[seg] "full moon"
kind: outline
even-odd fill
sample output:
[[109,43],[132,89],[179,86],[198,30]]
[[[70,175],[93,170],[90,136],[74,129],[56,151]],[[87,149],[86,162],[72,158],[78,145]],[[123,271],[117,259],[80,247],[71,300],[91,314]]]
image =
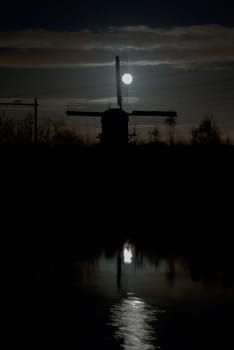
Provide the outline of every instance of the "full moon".
[[126,74],[123,74],[122,78],[122,82],[127,85],[130,85],[132,83],[133,79],[132,75],[128,73],[124,73]]

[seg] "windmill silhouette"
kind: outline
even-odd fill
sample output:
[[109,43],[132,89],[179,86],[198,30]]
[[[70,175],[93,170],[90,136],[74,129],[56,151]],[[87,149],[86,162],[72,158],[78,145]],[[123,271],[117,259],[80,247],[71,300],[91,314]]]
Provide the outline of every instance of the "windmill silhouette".
[[128,144],[130,138],[136,134],[129,134],[128,123],[129,125],[129,116],[134,116],[145,117],[143,116],[173,118],[177,117],[177,112],[173,111],[165,111],[143,110],[136,110],[129,113],[123,110],[122,101],[121,89],[120,72],[120,60],[119,56],[115,56],[116,70],[116,81],[117,103],[120,108],[112,108],[107,110],[103,112],[97,112],[79,111],[69,110],[65,113],[70,116],[101,117],[102,131],[101,135],[99,136],[100,142],[106,145],[124,145]]

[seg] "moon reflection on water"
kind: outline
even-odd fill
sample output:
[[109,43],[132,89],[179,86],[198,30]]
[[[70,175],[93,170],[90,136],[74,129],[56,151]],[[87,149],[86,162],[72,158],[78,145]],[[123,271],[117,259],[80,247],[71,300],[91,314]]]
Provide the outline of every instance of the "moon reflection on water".
[[157,314],[164,311],[155,309],[149,305],[142,299],[138,297],[135,297],[133,293],[128,293],[126,298],[123,298],[119,303],[115,304],[111,307],[111,321],[110,325],[114,328],[114,334],[115,338],[119,341],[123,350],[153,350],[161,348],[159,345],[155,345],[157,341],[157,339],[153,325],[152,326],[153,322],[157,321]]

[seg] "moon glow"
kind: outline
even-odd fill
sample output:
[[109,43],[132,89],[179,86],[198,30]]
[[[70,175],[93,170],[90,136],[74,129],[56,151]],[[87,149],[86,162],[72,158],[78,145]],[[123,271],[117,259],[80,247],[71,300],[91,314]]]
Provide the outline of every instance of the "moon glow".
[[126,74],[123,74],[122,78],[122,82],[127,85],[130,85],[132,83],[133,79],[132,75],[128,73],[124,73]]

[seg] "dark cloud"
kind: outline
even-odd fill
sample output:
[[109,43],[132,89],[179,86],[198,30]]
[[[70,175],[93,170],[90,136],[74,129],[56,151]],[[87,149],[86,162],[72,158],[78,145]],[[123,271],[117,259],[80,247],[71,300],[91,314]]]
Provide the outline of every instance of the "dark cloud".
[[0,63],[1,66],[30,66],[34,67],[39,66],[68,66],[103,66],[113,64],[113,59],[116,54],[128,58],[130,64],[141,66],[165,64],[180,67],[199,65],[230,63],[234,62],[234,28],[225,27],[220,25],[203,25],[199,26],[162,28],[155,29],[145,26],[112,27],[105,31],[94,32],[87,30],[76,32],[61,32],[42,30],[38,30],[11,32],[0,32],[0,52],[1,50]]

